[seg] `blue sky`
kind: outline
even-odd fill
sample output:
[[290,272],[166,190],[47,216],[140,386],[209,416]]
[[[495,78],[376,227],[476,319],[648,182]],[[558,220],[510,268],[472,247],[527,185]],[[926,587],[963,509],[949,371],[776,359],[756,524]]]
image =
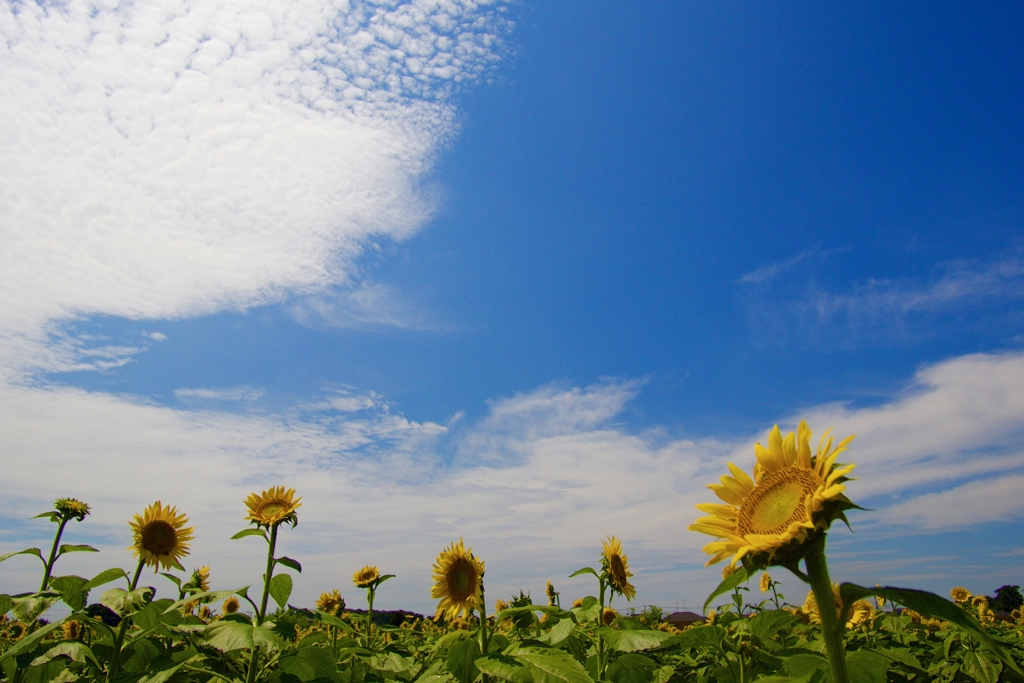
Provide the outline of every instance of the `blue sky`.
[[[288,538],[307,566],[295,594],[307,602],[370,561],[399,576],[379,600],[428,612],[429,569],[435,553],[461,535],[488,563],[488,593],[497,598],[553,580],[566,596],[591,590],[568,573],[596,559],[602,535],[619,534],[636,575],[639,603],[700,605],[719,572],[701,567],[703,538],[685,530],[728,460],[750,467],[753,445],[774,424],[858,434],[849,458],[860,465],[850,496],[873,510],[853,515],[855,534],[833,533],[835,575],[853,580],[983,592],[1021,581],[1024,458],[1024,245],[1021,9],[1013,3],[835,7],[658,3],[315,2],[238,2],[211,8],[4,4],[0,126],[0,274],[0,451],[19,489],[0,504],[0,551],[17,550],[51,530],[26,518],[62,494],[88,499],[97,510],[76,532],[105,549],[84,566],[130,565],[126,519],[153,500],[176,503],[197,524],[194,564],[212,564],[219,587],[255,581],[257,547],[222,543],[241,524],[241,500],[251,490],[286,483],[305,497],[301,524]],[[35,568],[15,558],[0,566],[5,585],[31,584]]]

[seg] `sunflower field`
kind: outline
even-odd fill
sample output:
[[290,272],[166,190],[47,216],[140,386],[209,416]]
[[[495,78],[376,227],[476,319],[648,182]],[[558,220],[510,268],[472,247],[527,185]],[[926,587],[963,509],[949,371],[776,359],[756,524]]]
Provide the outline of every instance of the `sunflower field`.
[[[66,526],[89,516],[89,505],[74,498],[58,498],[53,509],[37,516],[58,525],[49,553],[35,547],[1,556],[0,562],[22,554],[38,557],[43,569],[38,592],[0,596],[0,676],[11,683],[69,683],[77,680],[128,683],[383,683],[642,683],[725,682],[878,683],[912,681],[1024,681],[1024,617],[1019,606],[1011,614],[997,613],[986,598],[955,588],[949,599],[916,589],[832,583],[824,554],[829,525],[857,506],[844,495],[853,465],[836,462],[853,437],[834,445],[828,434],[812,453],[809,428],[802,422],[797,432],[783,436],[777,426],[768,434],[768,447],[757,445],[752,475],[730,463],[730,473],[709,487],[722,502],[697,506],[705,515],[689,528],[715,538],[705,548],[710,564],[725,562],[721,583],[704,604],[705,618],[681,628],[664,621],[658,609],[624,614],[611,607],[615,599],[634,601],[637,592],[621,542],[613,535],[604,540],[598,562],[571,575],[593,577],[595,591],[566,605],[549,581],[546,604],[534,604],[523,592],[488,609],[484,591],[485,563],[459,540],[442,549],[434,565],[431,597],[439,601],[433,618],[406,613],[374,614],[375,593],[393,576],[367,565],[353,575],[353,585],[366,594],[366,610],[349,610],[339,589],[325,590],[312,608],[291,605],[292,572],[302,572],[300,561],[276,554],[279,533],[297,524],[301,499],[281,485],[250,495],[245,502],[250,526],[232,537],[261,539],[267,548],[262,586],[211,591],[209,566],[188,574],[182,565],[194,533],[185,514],[157,500],[129,522],[137,564],[132,571],[112,567],[91,578],[54,572],[63,555],[96,550],[86,545],[60,544]],[[805,585],[806,597],[797,604],[787,603],[770,568],[783,568]],[[154,588],[138,584],[147,565],[174,583],[178,599],[156,598]],[[50,621],[44,615],[60,601],[71,613]],[[748,603],[754,577],[763,599]]]

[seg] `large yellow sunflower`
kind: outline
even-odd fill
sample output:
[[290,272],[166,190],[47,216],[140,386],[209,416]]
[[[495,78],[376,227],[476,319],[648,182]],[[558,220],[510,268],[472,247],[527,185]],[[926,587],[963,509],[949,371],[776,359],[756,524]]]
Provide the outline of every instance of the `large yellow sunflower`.
[[441,598],[436,615],[444,614],[450,619],[462,614],[469,619],[473,610],[482,605],[483,579],[485,567],[484,562],[475,558],[471,549],[466,549],[461,538],[457,544],[453,543],[442,551],[433,567],[434,584],[431,591],[431,598]]
[[[874,609],[867,600],[860,599],[853,602],[845,627],[849,629],[867,621],[874,615]],[[802,610],[811,622],[817,624],[821,623],[820,614],[816,598],[811,590],[805,600]],[[833,582],[833,590],[836,612],[840,612],[843,606],[840,594],[840,585]]]
[[259,526],[270,528],[287,521],[294,526],[297,522],[296,509],[301,506],[301,498],[294,498],[295,489],[286,489],[282,486],[276,486],[264,491],[260,494],[251,493],[245,501],[248,511],[247,519]]
[[376,566],[368,565],[353,574],[353,581],[356,586],[360,588],[370,588],[380,577],[379,569]]
[[758,564],[768,566],[778,551],[788,544],[801,544],[813,530],[826,530],[835,518],[841,518],[844,510],[856,506],[843,495],[844,483],[855,464],[836,464],[836,457],[845,450],[854,437],[849,436],[832,449],[832,439],[827,431],[813,456],[810,447],[811,429],[802,420],[795,435],[791,432],[783,437],[777,425],[768,434],[768,449],[757,443],[755,447],[756,461],[752,478],[735,465],[729,462],[730,475],[721,476],[721,483],[707,486],[726,504],[709,503],[696,505],[698,509],[710,515],[697,520],[689,529],[722,539],[706,545],[703,551],[711,555],[708,566],[730,557],[733,566],[746,556],[761,554]]
[[185,514],[178,514],[175,507],[162,505],[159,500],[144,510],[142,517],[136,514],[130,524],[134,534],[134,543],[128,549],[134,551],[134,555],[157,570],[162,566],[166,569],[176,568],[184,571],[178,559],[189,555],[188,541],[193,540],[194,528],[184,526],[189,522]]
[[620,541],[614,536],[609,536],[606,541],[602,541],[603,548],[602,563],[612,589],[625,597],[630,602],[636,595],[635,587],[627,580],[634,575],[629,572],[627,556],[623,553]]

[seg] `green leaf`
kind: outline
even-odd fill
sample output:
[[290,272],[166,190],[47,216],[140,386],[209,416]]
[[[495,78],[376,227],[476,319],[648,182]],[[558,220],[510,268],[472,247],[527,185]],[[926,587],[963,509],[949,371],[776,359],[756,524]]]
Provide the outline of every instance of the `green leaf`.
[[481,655],[478,644],[475,639],[464,639],[450,645],[447,652],[446,661],[447,669],[459,683],[473,683],[479,672],[475,662]]
[[1001,644],[992,638],[975,618],[947,599],[927,591],[890,587],[880,587],[868,588],[849,583],[843,583],[840,587],[841,599],[844,605],[852,605],[855,600],[870,595],[880,596],[926,615],[939,618],[954,624],[964,629],[1018,674],[1024,677],[1024,672],[1004,649]]
[[886,683],[889,666],[888,660],[881,654],[868,650],[859,650],[848,653],[846,657],[850,683]]
[[51,522],[58,523],[61,521],[61,515],[59,511],[54,510],[38,514],[28,519],[45,518],[49,518]]
[[599,579],[601,578],[601,574],[597,573],[592,567],[584,567],[584,568],[576,570],[569,574],[569,579],[573,579],[582,575],[586,573],[592,573]]
[[708,597],[703,607],[703,611],[707,612],[708,607],[713,599],[724,593],[733,591],[737,587],[748,579],[748,574],[746,568],[741,565],[736,567],[736,569],[723,580],[719,585]]
[[767,641],[777,632],[781,629],[791,624],[797,620],[796,616],[784,610],[766,610],[759,613],[747,622],[750,631],[762,641]]
[[526,667],[511,656],[495,653],[474,660],[478,669],[484,673],[496,678],[516,683],[533,683],[533,678],[530,672]]
[[569,618],[563,618],[558,621],[550,630],[543,634],[540,640],[552,646],[556,646],[567,638],[573,631],[576,625],[575,619]]
[[471,634],[467,631],[456,630],[458,631],[452,631],[440,637],[434,644],[432,651],[434,654],[448,649],[455,643],[471,637]]
[[664,665],[657,669],[654,673],[653,683],[668,683],[675,672],[675,666],[671,665]]
[[42,555],[41,550],[37,548],[30,548],[19,551],[10,553],[0,556],[0,562],[15,556],[25,554],[37,556],[41,560],[44,562],[44,567],[46,562]]
[[923,670],[924,668],[919,660],[913,655],[909,649],[897,648],[888,648],[890,649],[879,650],[878,652],[889,659],[893,663],[897,663],[913,669]]
[[293,584],[291,576],[287,574],[280,574],[273,577],[270,582],[270,594],[278,605],[283,608],[286,607],[288,599],[293,589]]
[[12,609],[13,605],[13,601],[10,595],[4,594],[0,594],[0,615],[4,615]]
[[321,621],[326,624],[340,628],[347,631],[352,632],[353,630],[351,625],[331,614],[318,610],[317,609],[316,613]]
[[223,620],[215,622],[205,629],[203,633],[208,644],[219,651],[224,652],[245,649],[251,649],[253,645],[253,626],[235,621],[227,621]]
[[53,647],[45,653],[32,661],[30,666],[37,666],[47,662],[59,656],[66,656],[71,660],[76,662],[85,663],[87,659],[99,668],[100,664],[91,650],[85,644],[78,642],[61,642]]
[[624,654],[616,659],[607,669],[608,679],[614,683],[653,683],[654,675],[657,665],[653,660],[642,655],[632,654]]
[[91,546],[84,544],[62,544],[59,548],[58,553],[58,557],[66,553],[79,552],[99,552],[99,550]]
[[817,671],[823,672],[825,676],[830,677],[830,666],[828,660],[823,656],[807,654],[800,654],[784,658],[783,665],[783,670],[792,678],[801,678],[811,676]]
[[82,577],[71,575],[52,578],[49,588],[61,594],[63,601],[75,611],[80,611],[84,608],[88,598],[89,590],[83,590],[88,581]]
[[35,667],[30,667],[24,670],[24,674],[21,678],[21,683],[49,683],[66,668],[67,661],[62,659],[56,659]]
[[985,652],[977,652],[969,651],[964,654],[961,666],[961,671],[980,683],[997,683],[1002,667],[998,659]]
[[650,630],[620,630],[604,627],[597,631],[611,649],[621,652],[634,652],[657,647],[673,636],[665,632]]
[[662,643],[663,647],[677,646],[683,649],[690,649],[704,647],[718,647],[726,635],[725,629],[714,625],[709,626],[697,626],[672,636]]
[[269,541],[264,530],[259,528],[249,528],[241,531],[232,536],[231,540],[239,539],[250,536],[258,535]]
[[160,575],[166,578],[176,585],[180,591],[181,585],[181,579],[173,574],[167,573],[160,573]]
[[151,601],[154,593],[152,587],[142,587],[130,592],[120,588],[115,588],[105,591],[100,599],[100,603],[109,608],[119,615],[124,616],[136,611]]
[[374,655],[369,661],[370,666],[377,671],[398,673],[409,670],[415,665],[415,657],[404,657],[395,652],[384,652]]
[[82,588],[83,591],[88,591],[94,588],[105,584],[120,578],[127,578],[126,572],[120,568],[111,568],[101,572],[88,581]]
[[275,625],[274,623],[268,621],[261,625],[252,627],[253,640],[254,644],[261,647],[266,650],[273,651],[284,648],[286,644],[282,638],[273,630]]
[[59,593],[48,591],[22,596],[12,597],[13,607],[13,612],[19,621],[29,623],[34,621],[52,607],[61,597]]
[[525,665],[531,672],[534,683],[592,683],[592,680],[583,667],[572,655],[561,650],[523,650],[515,653],[514,657]]
[[151,669],[151,663],[162,654],[162,648],[147,638],[138,638],[131,644],[130,651],[125,647],[127,658],[123,661],[122,668],[124,671],[138,674],[145,673]]
[[[177,671],[183,667],[207,659],[202,655],[197,655],[168,668],[143,677],[139,679],[138,683],[164,683],[170,679]],[[211,681],[218,680],[211,677]]]
[[275,561],[277,564],[281,564],[296,571],[296,572],[301,573],[302,569],[301,565],[298,561],[288,557],[275,558]]
[[304,682],[320,679],[326,679],[334,681],[340,681],[337,666],[331,654],[327,649],[321,648],[309,647],[281,656],[279,663],[282,672],[296,677]]

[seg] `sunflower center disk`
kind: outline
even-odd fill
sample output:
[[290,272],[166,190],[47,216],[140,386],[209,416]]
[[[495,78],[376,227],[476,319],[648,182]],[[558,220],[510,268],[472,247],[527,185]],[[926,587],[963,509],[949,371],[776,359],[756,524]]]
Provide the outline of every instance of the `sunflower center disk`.
[[452,565],[447,574],[448,592],[454,602],[464,602],[475,593],[476,574],[474,568],[470,562],[464,559],[458,559]]
[[259,512],[260,515],[266,518],[276,518],[282,511],[284,507],[279,501],[272,501],[266,503],[260,507]]
[[160,556],[169,554],[177,546],[177,535],[173,526],[168,522],[161,520],[155,520],[145,525],[142,531],[142,547],[151,553]]
[[742,504],[739,517],[739,530],[741,534],[772,534],[784,532],[792,523],[803,520],[807,517],[804,503],[806,496],[814,492],[822,483],[812,471],[796,467],[788,467],[765,475]]

